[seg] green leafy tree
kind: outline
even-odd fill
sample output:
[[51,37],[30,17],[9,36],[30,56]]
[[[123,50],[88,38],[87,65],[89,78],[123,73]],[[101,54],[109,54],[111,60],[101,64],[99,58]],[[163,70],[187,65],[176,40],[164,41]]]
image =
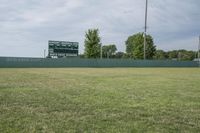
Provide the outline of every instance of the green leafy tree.
[[[126,50],[127,54],[131,55],[132,58],[137,59],[143,59],[144,51],[144,40],[143,33],[139,33],[135,34],[131,36],[129,36],[126,42]],[[156,46],[154,45],[153,38],[149,35],[147,35],[146,40],[147,41],[146,48],[146,58],[148,59],[152,59],[155,54],[156,50]]]
[[161,50],[156,50],[154,57],[154,59],[163,60],[163,59],[167,59],[167,55],[165,51]]
[[187,61],[191,61],[195,59],[196,55],[196,52],[194,51],[189,51],[182,49],[180,50],[174,50],[166,52],[166,57],[168,57],[168,59],[173,60]]
[[196,52],[192,51],[182,50],[178,50],[178,59],[181,60],[186,61],[190,61],[195,59]]
[[86,58],[99,58],[100,56],[100,50],[101,44],[100,40],[101,40],[99,36],[99,30],[97,29],[90,29],[86,32],[85,37],[85,49],[84,54]]
[[115,58],[123,58],[125,55],[125,53],[123,52],[118,52],[115,54]]
[[104,45],[102,48],[102,53],[104,58],[107,57],[113,57],[117,50],[116,45],[112,44],[114,45]]
[[172,50],[174,51],[169,51],[167,52],[169,60],[170,59],[178,59],[178,51],[176,50]]

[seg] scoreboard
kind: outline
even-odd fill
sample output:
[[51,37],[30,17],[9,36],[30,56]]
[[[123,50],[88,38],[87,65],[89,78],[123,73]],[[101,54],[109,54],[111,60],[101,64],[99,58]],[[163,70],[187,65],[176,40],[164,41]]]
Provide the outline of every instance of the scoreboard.
[[49,57],[55,57],[60,58],[67,57],[78,56],[79,43],[77,42],[60,41],[49,41],[48,43]]

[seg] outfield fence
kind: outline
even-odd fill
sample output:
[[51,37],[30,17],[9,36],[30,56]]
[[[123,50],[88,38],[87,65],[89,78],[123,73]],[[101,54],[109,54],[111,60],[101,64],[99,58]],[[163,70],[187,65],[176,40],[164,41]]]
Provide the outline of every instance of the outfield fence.
[[192,61],[182,61],[162,60],[142,60],[124,59],[92,59],[72,58],[61,58],[57,59],[45,58],[38,58],[18,57],[0,57],[0,68],[50,68],[69,67],[199,67],[198,62]]

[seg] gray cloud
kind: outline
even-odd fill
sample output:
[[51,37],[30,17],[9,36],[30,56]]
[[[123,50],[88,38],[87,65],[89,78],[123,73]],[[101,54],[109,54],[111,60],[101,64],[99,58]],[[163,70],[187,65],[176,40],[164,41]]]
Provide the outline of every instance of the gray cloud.
[[[0,56],[33,56],[38,57],[43,55],[43,49],[47,49],[47,44],[48,40],[61,40],[76,41],[80,42],[80,52],[83,53],[84,45],[84,35],[86,30],[90,28],[99,28],[103,44],[108,44],[113,43],[117,45],[119,51],[124,51],[125,47],[124,43],[128,36],[138,32],[143,32],[144,22],[144,8],[145,0],[117,0],[109,1],[103,0],[99,1],[91,0],[31,0],[20,0],[14,1],[0,0],[0,37],[1,41],[0,48],[1,53]],[[200,8],[199,10],[200,0],[184,0],[180,1],[168,0],[163,1],[157,0],[149,0],[148,31],[149,34],[153,35],[155,43],[158,48],[166,50],[186,48],[184,49],[196,49],[197,42],[197,38],[200,33]]]

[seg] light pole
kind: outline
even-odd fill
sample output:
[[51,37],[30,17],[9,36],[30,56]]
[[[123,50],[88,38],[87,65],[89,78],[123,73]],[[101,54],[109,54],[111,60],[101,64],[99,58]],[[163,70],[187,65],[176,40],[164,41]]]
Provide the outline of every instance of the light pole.
[[146,4],[145,13],[145,21],[144,34],[144,61],[146,58],[146,39],[147,25],[147,14],[148,4],[148,0],[146,0]]
[[200,66],[200,37],[199,35],[199,39],[198,52],[198,58],[199,68]]

